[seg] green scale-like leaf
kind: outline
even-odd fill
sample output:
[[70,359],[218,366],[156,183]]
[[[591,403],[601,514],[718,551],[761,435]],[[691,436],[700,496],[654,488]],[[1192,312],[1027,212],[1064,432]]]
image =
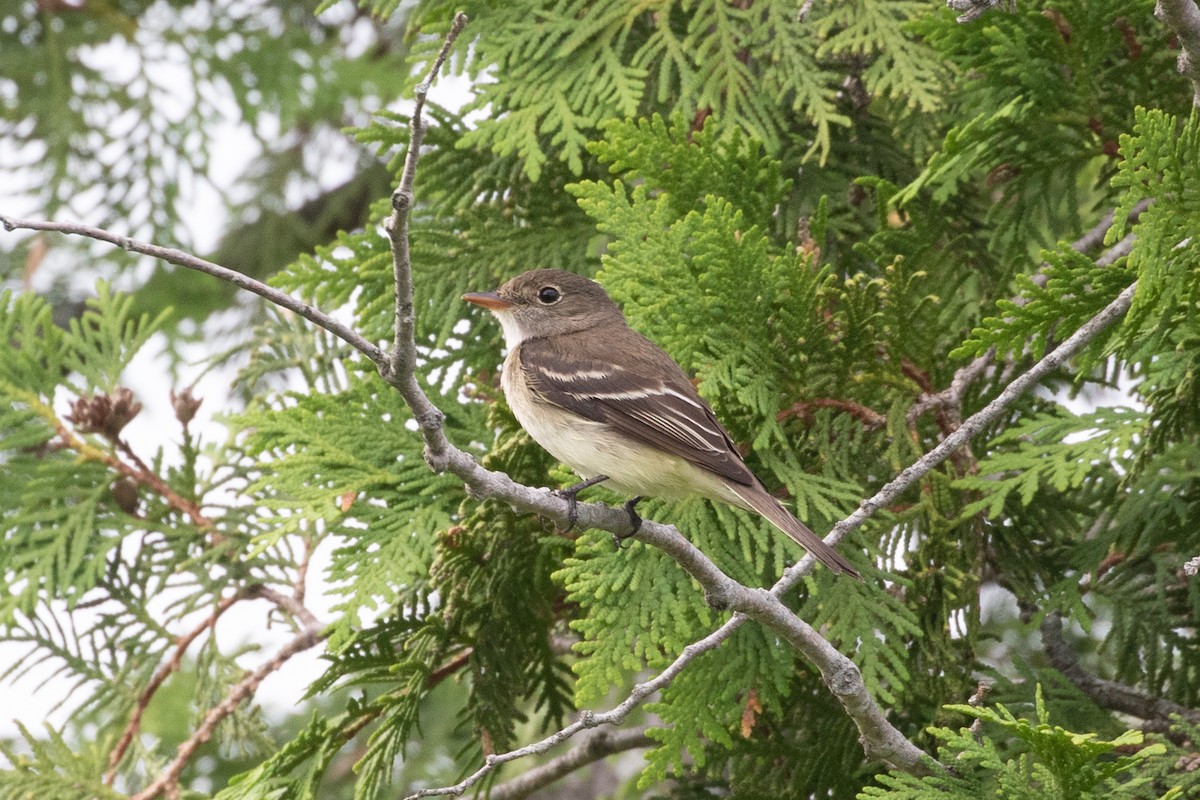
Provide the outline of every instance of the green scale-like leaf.
[[[1064,494],[1081,488],[1085,484],[1114,478],[1108,471],[1109,465],[1125,461],[1129,452],[1145,425],[1145,416],[1137,412],[1124,409],[1107,409],[1090,415],[1076,416],[1060,411],[1051,414],[1035,416],[1013,426],[992,441],[995,451],[980,462],[978,474],[964,477],[955,482],[957,487],[970,490],[983,496],[964,509],[965,516],[985,512],[993,518],[999,516],[1010,493],[1015,493],[1023,505],[1030,505],[1041,491],[1050,490]],[[1063,441],[1070,435],[1072,442]]]
[[648,710],[661,716],[667,727],[651,729],[650,735],[661,745],[647,756],[647,767],[639,781],[640,787],[650,786],[692,761],[698,769],[704,767],[708,743],[730,748],[737,736],[751,691],[762,712],[773,716],[789,694],[788,678],[795,656],[794,651],[760,626],[748,625],[742,627],[716,651],[707,653],[696,660],[664,691],[662,702],[652,704]]
[[[992,796],[1020,800],[1093,800],[1143,797],[1138,791],[1144,780],[1118,781],[1117,776],[1134,771],[1166,752],[1162,744],[1143,745],[1143,733],[1131,730],[1112,740],[1102,740],[1095,734],[1078,734],[1050,724],[1039,687],[1037,697],[1037,722],[1018,717],[1000,704],[994,709],[967,705],[952,705],[946,709],[981,719],[1022,751],[1016,758],[1001,750],[998,740],[990,736],[980,737],[969,729],[932,728],[932,732],[940,739],[939,761],[954,765],[955,773],[920,777],[894,772],[879,776],[880,787],[868,787],[858,796],[864,800],[957,800],[970,797]],[[1137,746],[1132,755],[1117,755]]]
[[[912,642],[923,635],[917,616],[891,593],[882,593],[869,582],[834,581],[823,585],[805,604],[802,611],[805,617],[814,628],[821,630],[824,636],[847,650],[861,671],[866,688],[877,701],[886,704],[894,704],[904,693],[909,681],[909,659]],[[862,636],[862,631],[871,631],[872,635]]]
[[102,782],[109,751],[114,741],[108,736],[97,737],[81,746],[69,742],[62,732],[46,725],[47,737],[35,736],[22,725],[19,731],[28,753],[6,743],[0,743],[0,754],[8,761],[9,767],[0,771],[0,800],[24,800],[35,797],[51,800],[120,800],[128,795]]
[[[702,593],[689,576],[659,551],[639,545],[615,552],[610,534],[592,531],[581,536],[576,542],[576,555],[567,559],[555,576],[568,592],[568,600],[579,604],[586,615],[570,624],[584,638],[575,648],[582,657],[573,668],[579,677],[576,686],[577,703],[593,703],[607,695],[612,687],[625,685],[630,677],[645,666],[662,669],[688,642],[712,628],[713,615],[704,603]],[[655,518],[657,503],[648,500],[641,513]]]
[[1034,357],[1041,357],[1053,342],[1092,318],[1133,282],[1134,276],[1129,269],[1118,266],[1098,267],[1092,259],[1064,245],[1056,252],[1045,252],[1044,285],[1039,285],[1026,275],[1017,279],[1022,291],[1017,301],[999,300],[996,308],[1003,316],[985,318],[981,327],[974,329],[971,338],[950,355],[954,356],[978,355],[995,346],[1000,353],[1019,353],[1026,347]]
[[1183,318],[1193,321],[1200,292],[1200,245],[1194,234],[1200,222],[1200,192],[1193,172],[1200,155],[1200,117],[1194,112],[1185,122],[1160,110],[1137,109],[1133,134],[1121,136],[1121,150],[1124,160],[1112,185],[1124,190],[1107,240],[1118,241],[1130,227],[1125,220],[1133,206],[1148,196],[1157,201],[1140,215],[1133,231],[1138,235],[1127,261],[1138,277],[1138,287],[1127,323],[1130,332],[1152,330],[1154,341]]
[[[257,496],[259,509],[269,530],[259,541],[260,549],[293,532],[336,533],[348,543],[335,549],[331,572],[345,598],[337,607],[344,614],[338,623],[335,647],[359,622],[361,614],[396,605],[413,608],[425,607],[429,590],[427,574],[433,555],[433,532],[449,525],[461,496],[455,482],[431,473],[422,456],[423,442],[408,425],[409,414],[396,393],[372,377],[353,381],[349,391],[334,395],[291,395],[292,406],[246,412],[236,422],[252,431],[243,444],[248,453],[264,456],[270,467],[255,478],[247,490]],[[448,419],[451,431],[472,415],[464,406]]]
[[102,461],[114,459],[112,443],[88,435],[86,442],[72,439],[85,455],[46,445],[56,434],[69,436],[52,407],[60,384],[73,394],[108,393],[118,385],[123,371],[166,318],[132,317],[130,297],[114,294],[102,283],[95,298],[91,299],[84,314],[65,332],[53,325],[48,305],[34,295],[0,295],[0,398],[6,406],[0,415],[0,460],[5,472],[5,491],[0,494],[0,516],[6,527],[0,546],[0,575],[6,585],[20,587],[0,598],[0,619],[9,622],[15,609],[30,613],[36,604],[58,597],[77,602],[103,575],[109,558],[138,520],[119,510],[109,488],[118,475]]

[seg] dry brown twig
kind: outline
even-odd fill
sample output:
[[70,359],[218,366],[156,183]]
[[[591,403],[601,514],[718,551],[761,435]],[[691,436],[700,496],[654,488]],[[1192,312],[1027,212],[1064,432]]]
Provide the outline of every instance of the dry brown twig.
[[[176,789],[178,776],[195,750],[209,738],[213,729],[223,719],[234,712],[241,702],[252,695],[263,678],[280,667],[293,655],[316,644],[324,638],[322,631],[325,626],[312,612],[292,597],[260,584],[250,586],[219,601],[209,615],[192,630],[178,637],[171,658],[159,668],[140,694],[122,735],[110,755],[108,769],[104,777],[105,783],[112,785],[121,761],[137,733],[143,716],[154,696],[169,676],[180,668],[184,655],[197,638],[206,631],[214,629],[219,619],[230,607],[243,600],[257,598],[267,599],[298,622],[302,632],[271,660],[246,676],[217,707],[211,710],[200,728],[179,747],[175,762],[153,783],[135,797],[139,800],[148,800],[164,792],[170,794]],[[156,793],[148,793],[157,786]]]
[[140,727],[141,720],[153,697],[168,677],[180,668],[185,653],[190,646],[201,634],[214,627],[222,614],[243,596],[239,594],[233,594],[218,602],[212,613],[193,629],[177,638],[175,648],[170,659],[159,668],[139,696],[129,720],[117,744],[110,754],[108,769],[104,778],[105,784],[112,785],[115,779],[118,767],[128,748]]
[[791,417],[798,417],[806,421],[811,421],[814,410],[826,408],[842,412],[859,421],[867,431],[876,430],[886,425],[886,417],[866,406],[851,400],[836,398],[816,398],[797,402],[777,414],[777,421],[782,421]]
[[[198,504],[180,495],[146,465],[118,435],[109,439],[113,446],[113,450],[103,449],[80,439],[52,410],[46,409],[47,420],[54,428],[61,446],[72,450],[85,459],[99,462],[139,485],[146,487],[160,496],[168,505],[186,516],[199,528],[208,529],[213,527],[213,522],[203,512]],[[0,215],[0,223],[9,228],[10,219]],[[118,456],[117,452],[123,453],[135,463],[130,463]],[[12,227],[31,227],[37,223]]]
[[164,771],[143,790],[132,796],[130,800],[152,800],[165,792],[173,792],[177,786],[179,777],[200,746],[208,741],[219,724],[234,712],[247,699],[253,696],[264,679],[277,670],[295,655],[313,647],[325,638],[320,628],[306,627],[286,644],[270,659],[249,673],[235,685],[220,703],[208,711],[197,730],[178,746],[175,756]]

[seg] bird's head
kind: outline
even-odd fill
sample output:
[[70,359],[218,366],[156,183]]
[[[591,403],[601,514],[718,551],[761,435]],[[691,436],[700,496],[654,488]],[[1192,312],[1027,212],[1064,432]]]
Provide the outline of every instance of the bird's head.
[[545,269],[526,272],[508,281],[496,291],[464,294],[462,299],[487,309],[495,315],[503,327],[507,346],[511,349],[527,339],[572,333],[605,324],[625,324],[622,312],[598,283],[581,276],[564,270]]

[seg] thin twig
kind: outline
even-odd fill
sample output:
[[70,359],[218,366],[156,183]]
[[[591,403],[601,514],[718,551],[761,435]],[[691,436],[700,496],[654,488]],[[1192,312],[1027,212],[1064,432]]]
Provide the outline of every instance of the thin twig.
[[[956,371],[949,387],[941,392],[923,394],[905,415],[911,427],[917,418],[932,409],[961,409],[962,396],[965,390],[983,374],[995,356],[994,347]],[[1085,253],[1102,244],[1115,219],[1115,208],[1109,211],[1099,222],[1070,245],[1076,252]],[[1098,256],[1096,266],[1109,267],[1119,258],[1129,254],[1135,239],[1132,233]],[[1154,202],[1154,198],[1146,198],[1134,205],[1127,216],[1128,223],[1136,222],[1142,213]],[[1043,262],[1030,280],[1038,286],[1044,288],[1048,280],[1045,270],[1048,264]],[[1014,302],[1021,306],[1026,301],[1023,297],[1015,297]]]
[[[115,447],[132,461],[133,465],[129,465],[114,456],[111,460],[105,459],[105,463],[153,491],[164,499],[167,504],[188,516],[197,527],[206,529],[214,527],[214,522],[205,515],[197,502],[183,497],[175,491],[136,454],[124,439],[118,438],[114,440]],[[69,444],[75,437],[63,438]],[[63,428],[59,428],[61,437]]]
[[1045,615],[1040,627],[1043,648],[1051,664],[1081,691],[1103,708],[1129,715],[1151,722],[1156,729],[1167,730],[1172,715],[1179,715],[1193,725],[1200,724],[1200,711],[1161,697],[1156,697],[1138,688],[1098,677],[1084,669],[1074,651],[1063,636],[1063,619],[1057,611]]
[[316,645],[326,637],[320,626],[312,626],[304,629],[278,651],[271,659],[248,674],[234,686],[222,701],[211,709],[195,732],[179,746],[175,757],[161,774],[145,789],[132,796],[130,800],[152,800],[176,786],[180,775],[198,748],[208,741],[219,724],[236,710],[241,703],[254,694],[263,680],[295,655]]
[[302,550],[301,557],[297,566],[296,575],[293,585],[293,599],[303,606],[306,598],[308,572],[311,560],[313,548],[312,535],[305,534],[302,539]]
[[777,415],[777,421],[782,421],[790,417],[799,417],[806,420],[811,420],[813,409],[828,408],[843,412],[862,423],[864,428],[869,431],[883,427],[886,423],[886,417],[870,408],[855,401],[837,398],[814,398],[814,399],[796,402],[790,407],[781,411]]
[[[213,528],[213,522],[205,516],[198,504],[181,496],[167,485],[157,474],[144,467],[140,469],[124,461],[113,453],[94,446],[76,436],[57,415],[52,408],[33,392],[23,392],[18,395],[55,430],[63,446],[80,454],[82,458],[102,463],[126,477],[150,489],[163,498],[168,505],[190,518],[198,528]],[[116,443],[122,444],[119,438]]]
[[1105,267],[1110,266],[1120,258],[1129,255],[1136,237],[1135,233],[1129,233],[1125,237],[1109,248],[1096,259],[1097,266]]
[[[1078,239],[1071,243],[1071,247],[1078,252],[1085,253],[1089,250],[1103,243],[1108,232],[1115,220],[1115,208],[1107,213],[1093,228],[1086,232]],[[1146,197],[1136,203],[1127,214],[1126,219],[1127,223],[1132,224],[1136,222],[1142,213],[1150,207],[1156,200],[1152,197]]]
[[462,12],[456,14],[438,55],[430,67],[426,79],[415,88],[415,105],[410,121],[410,138],[399,185],[392,196],[393,211],[385,226],[389,236],[393,253],[395,300],[394,340],[391,354],[386,364],[380,364],[380,375],[399,391],[410,408],[427,442],[427,458],[432,465],[437,454],[450,446],[442,432],[443,414],[428,398],[422,390],[416,377],[417,355],[414,334],[413,286],[408,232],[410,216],[414,201],[413,188],[415,173],[426,128],[422,115],[428,92],[455,41],[469,19]]
[[[1099,222],[1070,244],[1071,249],[1086,254],[1092,249],[1101,245],[1114,224],[1116,208],[1112,208],[1104,215]],[[1133,234],[1129,234],[1120,242],[1109,248],[1096,259],[1097,266],[1104,267],[1111,266],[1118,259],[1128,254],[1133,240]],[[1126,222],[1131,225],[1137,222],[1141,214],[1155,202],[1155,198],[1150,197],[1143,199],[1134,205],[1126,215]],[[1045,288],[1049,280],[1046,271],[1051,264],[1044,260],[1030,280],[1039,287]],[[1023,305],[1028,301],[1023,297],[1019,296],[1012,299],[1015,304]]]
[[348,326],[287,294],[235,271],[210,262],[183,251],[140,241],[99,228],[75,223],[28,220],[0,215],[0,224],[8,231],[20,229],[51,231],[73,235],[78,235],[112,244],[128,251],[147,255],[183,267],[205,273],[256,294],[274,304],[294,312],[345,341],[377,364],[383,363],[386,359],[384,352]]
[[935,394],[923,394],[910,408],[906,414],[906,418],[911,428],[921,415],[932,409],[959,409],[961,413],[962,396],[966,389],[981,377],[995,356],[995,351],[992,347],[984,354],[976,358],[956,371],[948,388]]
[[517,777],[493,787],[488,794],[489,800],[521,800],[567,775],[605,757],[618,753],[652,746],[655,742],[647,736],[644,728],[612,731],[600,730],[582,739],[579,744],[566,753]]
[[119,765],[140,726],[140,722],[153,696],[169,676],[180,668],[184,654],[194,641],[203,633],[214,626],[222,614],[230,607],[245,596],[240,593],[235,593],[221,600],[210,614],[194,629],[178,637],[173,655],[153,676],[138,698],[128,723],[109,758],[109,766],[104,778],[105,784],[112,785]]
[[439,667],[432,671],[426,680],[426,688],[430,689],[438,685],[446,678],[455,673],[467,664],[474,652],[473,647],[465,647],[459,653]]
[[1015,9],[1016,0],[946,0],[946,5],[953,10],[962,12],[955,20],[960,23],[970,23],[977,19],[992,8],[1005,8],[1011,11]]
[[[1078,252],[1085,253],[1091,249],[1102,244],[1115,219],[1115,208],[1109,210],[1099,222],[1085,233],[1070,246]],[[1037,275],[1032,280],[1038,285],[1044,287],[1046,280],[1044,273],[1045,263],[1043,263]],[[1148,200],[1142,202],[1148,205]]]
[[260,598],[268,600],[300,623],[301,627],[319,629],[324,627],[323,623],[301,602],[291,595],[285,594],[263,584],[258,584],[247,588],[246,596]]
[[[907,413],[906,419],[915,441],[919,441],[915,426],[916,419],[926,410],[933,409],[937,427],[943,437],[949,435],[961,424],[962,412],[962,391],[981,374],[992,356],[990,349],[987,354],[956,372],[948,388],[940,392],[935,392],[930,375],[906,358],[901,359],[901,372],[921,389],[922,393]],[[977,462],[969,443],[950,457],[959,475],[965,475],[974,471]]]
[[747,618],[736,614],[730,621],[707,637],[685,647],[675,661],[651,680],[636,685],[626,698],[614,708],[602,713],[583,710],[576,721],[539,741],[518,749],[504,753],[488,755],[480,769],[455,785],[436,789],[421,790],[409,796],[405,800],[444,795],[460,795],[503,764],[546,752],[583,731],[606,725],[619,724],[649,696],[668,685],[690,662],[703,653],[713,649],[732,634]]
[[[1085,253],[1103,243],[1115,220],[1115,209],[1111,209],[1100,222],[1071,244],[1072,248],[1081,253]],[[1126,217],[1127,223],[1132,224],[1138,221],[1141,214],[1155,202],[1155,198],[1145,198],[1133,206]],[[1124,252],[1114,256],[1110,256],[1106,262],[1103,255],[1097,259],[1098,266],[1110,266],[1118,257],[1129,254]],[[1046,279],[1043,271],[1047,265],[1044,261],[1039,271],[1033,280],[1040,286],[1045,286]]]
[[[1122,291],[1110,304],[1077,329],[1074,333],[1022,375],[1011,382],[986,406],[963,422],[961,426],[919,460],[904,470],[871,498],[862,502],[855,512],[834,526],[825,542],[834,545],[881,508],[888,506],[907,488],[947,458],[949,454],[991,425],[1021,396],[1048,375],[1062,366],[1129,309],[1136,287],[1136,281]],[[802,561],[790,568],[772,590],[789,588],[812,568],[813,558],[807,555]]]

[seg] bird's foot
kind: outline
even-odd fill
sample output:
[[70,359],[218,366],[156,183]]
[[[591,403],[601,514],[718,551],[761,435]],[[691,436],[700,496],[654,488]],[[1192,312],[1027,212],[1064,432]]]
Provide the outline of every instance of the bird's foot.
[[568,502],[567,527],[563,530],[563,534],[571,531],[577,523],[577,497],[580,492],[609,479],[607,475],[598,475],[566,488],[553,490],[551,494],[564,499]]
[[618,550],[622,549],[624,542],[637,534],[640,530],[643,520],[637,513],[635,509],[637,505],[643,498],[642,496],[636,496],[624,504],[624,509],[629,516],[630,522],[630,530],[623,534],[613,534],[613,540],[614,544]]

